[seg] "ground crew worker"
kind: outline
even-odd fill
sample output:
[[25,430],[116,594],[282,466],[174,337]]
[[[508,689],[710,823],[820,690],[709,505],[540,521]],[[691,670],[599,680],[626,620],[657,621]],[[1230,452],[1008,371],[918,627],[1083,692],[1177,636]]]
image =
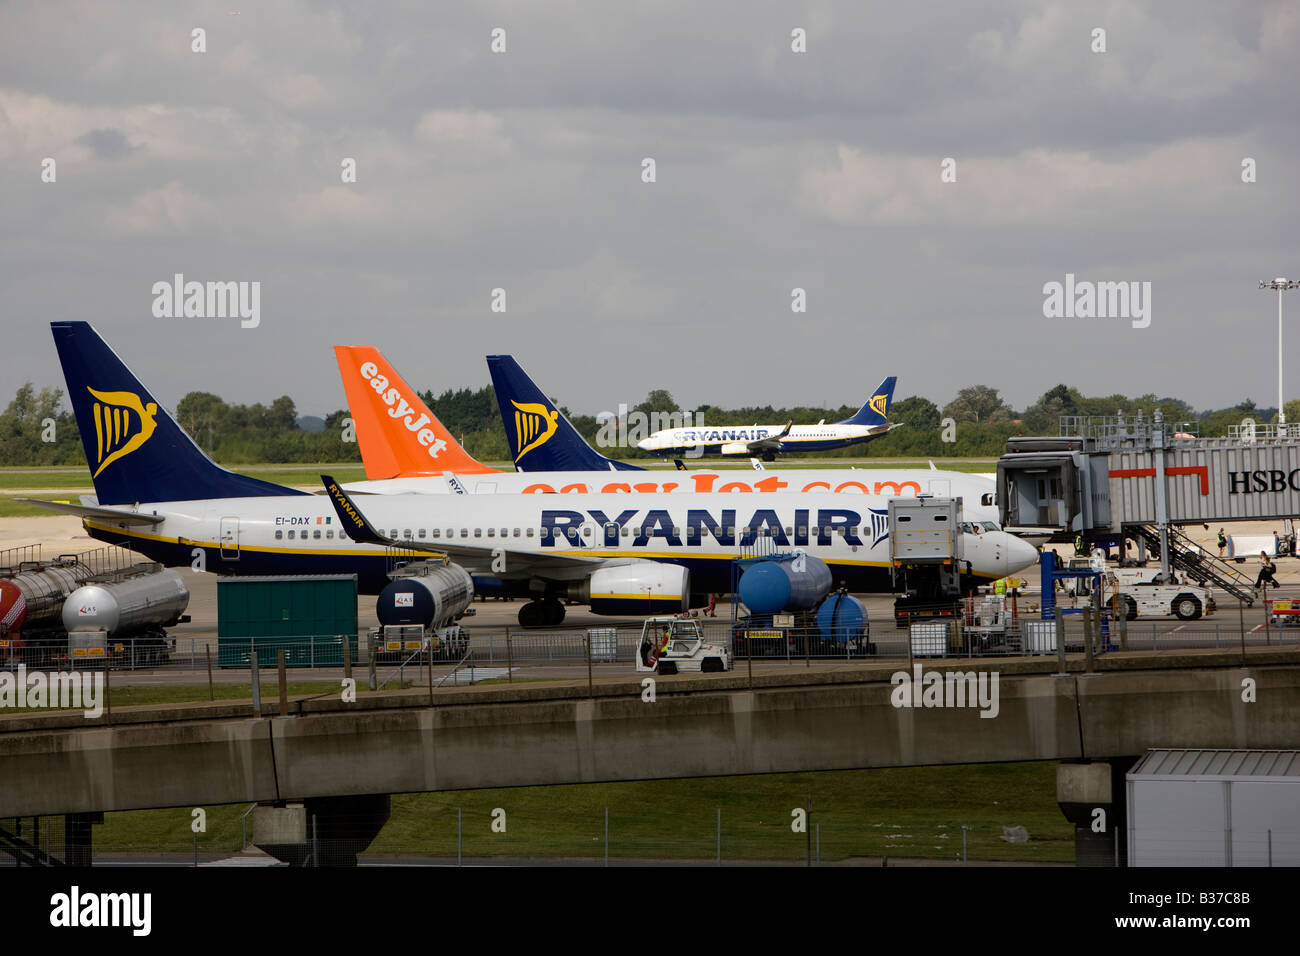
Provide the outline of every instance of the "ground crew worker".
[[1224,551],[1228,543],[1223,527],[1218,530],[1217,542],[1219,551],[1219,556],[1221,559],[1224,555]]
[[994,591],[996,595],[1005,595],[1007,587],[1006,580],[1005,578],[996,580],[994,587]]
[[1254,586],[1258,589],[1263,581],[1265,589],[1270,584],[1276,587],[1278,584],[1273,576],[1277,566],[1270,560],[1265,551],[1261,551],[1261,556],[1263,563]]

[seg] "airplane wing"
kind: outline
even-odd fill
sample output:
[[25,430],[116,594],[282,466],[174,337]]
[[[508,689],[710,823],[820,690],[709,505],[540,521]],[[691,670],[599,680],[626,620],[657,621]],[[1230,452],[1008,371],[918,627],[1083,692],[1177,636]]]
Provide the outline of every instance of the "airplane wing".
[[752,470],[760,471],[765,470],[760,458],[755,457],[751,457],[750,460]]
[[781,439],[788,435],[793,423],[791,419],[778,434],[759,440],[750,442],[745,446],[750,454],[766,451],[779,451],[782,447]]
[[58,501],[49,501],[26,498],[17,498],[16,501],[35,505],[51,510],[86,518],[123,522],[130,524],[146,524],[155,525],[165,521],[164,517],[110,508],[74,504]]
[[585,573],[597,567],[625,563],[625,559],[613,559],[564,554],[540,554],[506,548],[450,542],[429,542],[390,537],[375,529],[350,497],[331,476],[321,475],[325,490],[347,535],[355,541],[455,558],[485,573],[499,573],[494,567],[502,558],[511,578],[526,574],[550,574],[560,577],[573,577],[575,569]]

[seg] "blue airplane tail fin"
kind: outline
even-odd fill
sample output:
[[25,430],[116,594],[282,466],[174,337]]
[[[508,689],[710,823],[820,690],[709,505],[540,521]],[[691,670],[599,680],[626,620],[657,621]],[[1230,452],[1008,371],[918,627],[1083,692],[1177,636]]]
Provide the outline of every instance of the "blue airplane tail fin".
[[299,495],[303,492],[227,471],[208,458],[160,405],[90,325],[84,322],[53,322],[51,328],[97,495],[100,505],[278,495]]
[[897,379],[895,376],[888,376],[874,391],[870,399],[850,418],[844,420],[839,424],[868,425],[872,426],[888,424],[888,416]]
[[502,419],[517,470],[524,472],[543,471],[578,471],[645,470],[638,467],[615,461],[600,454],[588,444],[562,413],[551,403],[510,355],[490,355],[487,360]]

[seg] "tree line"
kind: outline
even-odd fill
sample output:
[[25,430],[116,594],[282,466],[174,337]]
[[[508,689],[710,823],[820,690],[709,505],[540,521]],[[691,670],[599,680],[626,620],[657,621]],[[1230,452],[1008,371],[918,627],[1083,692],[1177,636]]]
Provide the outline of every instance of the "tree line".
[[[1170,424],[1198,429],[1201,436],[1222,436],[1249,417],[1259,424],[1276,421],[1276,408],[1261,408],[1248,399],[1230,408],[1199,412],[1179,399],[1146,394],[1086,397],[1077,389],[1062,384],[1053,387],[1023,411],[1014,410],[992,386],[969,385],[942,407],[919,395],[894,401],[889,419],[904,426],[866,444],[820,453],[818,457],[999,457],[1007,438],[1019,435],[1057,435],[1061,416],[1152,415],[1158,408]],[[207,454],[224,463],[311,463],[360,461],[358,445],[348,439],[346,408],[315,420],[300,418],[292,398],[284,395],[268,404],[233,404],[210,392],[190,392],[177,405],[175,419]],[[74,416],[65,407],[62,389],[22,385],[0,418],[0,464],[11,466],[73,465],[86,463]],[[508,461],[512,456],[491,385],[475,390],[423,391],[419,396],[472,456],[489,461]],[[731,425],[833,422],[853,416],[858,407],[755,407],[728,409],[704,404],[690,411],[693,424]],[[580,433],[592,444],[611,434],[611,427],[593,415],[575,415],[560,407]],[[669,392],[659,388],[630,410],[648,415],[681,413]],[[633,446],[600,448],[609,457],[640,459],[652,457]],[[1286,403],[1288,421],[1300,421],[1299,398]]]

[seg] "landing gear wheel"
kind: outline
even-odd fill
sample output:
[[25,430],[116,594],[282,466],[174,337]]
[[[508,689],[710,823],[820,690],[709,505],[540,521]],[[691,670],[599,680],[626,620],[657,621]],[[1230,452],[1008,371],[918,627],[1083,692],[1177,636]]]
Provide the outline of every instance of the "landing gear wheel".
[[1182,594],[1175,598],[1172,605],[1173,614],[1181,620],[1192,620],[1201,618],[1202,610],[1200,602],[1194,595]]
[[533,600],[522,606],[518,612],[518,621],[521,626],[527,628],[536,628],[546,626],[545,607],[543,601]]
[[543,608],[545,626],[552,627],[558,626],[563,622],[566,612],[565,606],[557,599],[549,598],[542,602]]

